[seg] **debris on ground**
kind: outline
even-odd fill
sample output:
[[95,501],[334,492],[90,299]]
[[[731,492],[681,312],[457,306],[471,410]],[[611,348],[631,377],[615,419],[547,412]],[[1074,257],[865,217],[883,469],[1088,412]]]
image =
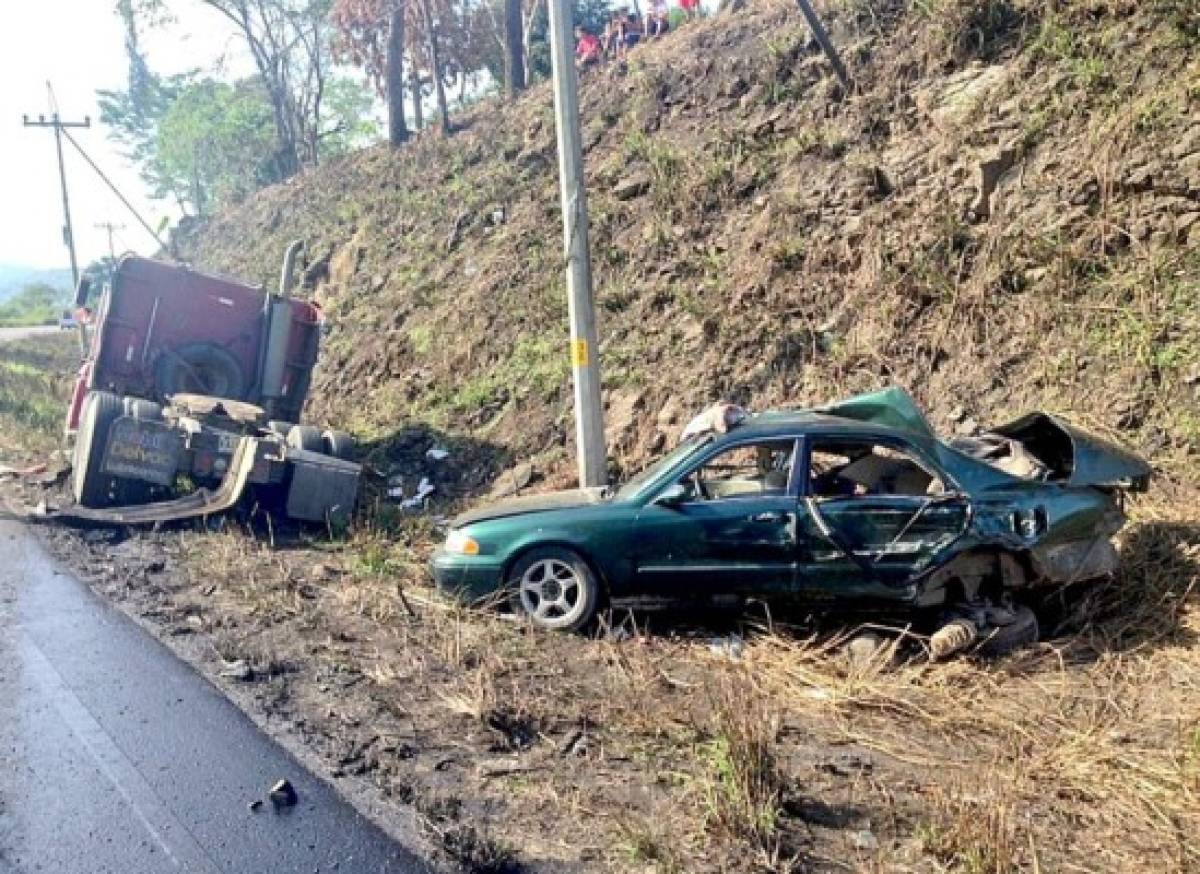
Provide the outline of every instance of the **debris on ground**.
[[245,682],[253,679],[254,675],[253,667],[244,659],[238,659],[236,660],[224,663],[220,671],[220,676]]
[[414,494],[406,499],[404,485],[400,484],[390,486],[387,493],[388,497],[399,504],[402,509],[409,510],[419,509],[424,507],[427,499],[436,492],[436,488],[428,478],[423,476],[417,486]]
[[711,652],[717,655],[722,656],[732,661],[737,661],[743,656],[745,649],[744,639],[738,633],[730,633],[729,635],[710,638],[708,645]]
[[298,802],[298,797],[296,791],[288,779],[280,779],[270,789],[268,796],[274,807],[277,809],[294,806]]

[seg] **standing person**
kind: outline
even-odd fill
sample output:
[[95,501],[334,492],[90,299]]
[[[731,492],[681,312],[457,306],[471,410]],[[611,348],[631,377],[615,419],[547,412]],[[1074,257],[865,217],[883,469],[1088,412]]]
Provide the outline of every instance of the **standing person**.
[[604,57],[610,59],[617,56],[617,44],[620,38],[619,30],[614,15],[606,23],[603,31],[600,37],[601,49]]
[[695,20],[699,15],[699,0],[679,0],[679,4],[681,9],[684,13],[686,20]]
[[640,16],[636,15],[630,15],[628,9],[622,8],[619,14],[622,27],[623,40],[622,41],[624,50],[627,50],[640,42],[643,37],[643,33]]
[[597,64],[601,57],[601,45],[596,36],[590,33],[580,26],[576,26],[575,30],[576,46],[576,63],[578,70]]
[[669,31],[669,18],[667,0],[649,0],[649,5],[645,20],[645,34],[648,39],[661,36]]

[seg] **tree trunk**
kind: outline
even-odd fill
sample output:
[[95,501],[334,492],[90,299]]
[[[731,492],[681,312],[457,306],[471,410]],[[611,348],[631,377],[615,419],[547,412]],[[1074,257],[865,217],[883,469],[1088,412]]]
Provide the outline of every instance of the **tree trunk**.
[[389,18],[389,35],[386,58],[386,80],[385,85],[388,111],[389,141],[393,147],[401,145],[409,138],[404,113],[404,82],[403,67],[405,0],[393,0]]
[[505,0],[505,94],[511,99],[526,87],[526,77],[521,0]]
[[423,15],[426,26],[431,69],[441,122],[441,128],[443,135],[449,134],[450,128],[448,109],[439,50],[439,42],[429,0],[421,0]]
[[423,129],[424,125],[421,88],[419,71],[414,67],[410,75],[410,84],[415,130],[419,131]]

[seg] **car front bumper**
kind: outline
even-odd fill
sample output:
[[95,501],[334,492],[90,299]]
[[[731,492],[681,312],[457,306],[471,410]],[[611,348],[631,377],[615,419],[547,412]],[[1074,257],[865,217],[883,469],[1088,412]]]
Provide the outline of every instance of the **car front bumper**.
[[503,585],[503,564],[492,557],[484,556],[469,556],[438,551],[432,559],[431,569],[438,588],[444,592],[470,600],[485,598],[495,593]]

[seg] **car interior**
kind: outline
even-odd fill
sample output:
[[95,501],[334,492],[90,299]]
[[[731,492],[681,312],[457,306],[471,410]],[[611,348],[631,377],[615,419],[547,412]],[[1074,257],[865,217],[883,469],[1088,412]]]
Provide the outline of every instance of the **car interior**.
[[908,454],[888,446],[864,441],[840,439],[815,440],[810,455],[810,494],[817,498],[890,495],[933,496],[944,494],[946,490],[941,479],[927,470]]
[[732,447],[716,455],[686,477],[681,483],[687,488],[690,500],[715,500],[776,495],[781,496],[787,493],[793,461],[795,442],[790,439]]

